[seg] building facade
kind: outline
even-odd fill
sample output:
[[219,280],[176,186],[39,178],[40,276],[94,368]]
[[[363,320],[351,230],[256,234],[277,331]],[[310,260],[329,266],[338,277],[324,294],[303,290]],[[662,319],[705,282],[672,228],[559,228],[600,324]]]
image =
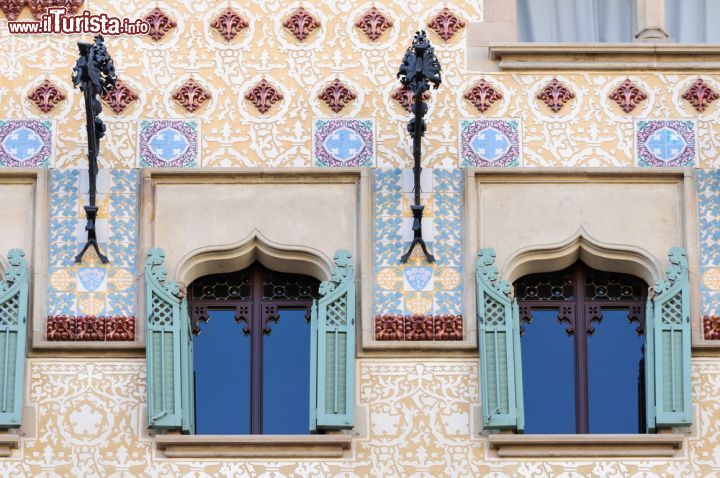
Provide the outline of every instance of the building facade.
[[[118,79],[101,97],[106,134],[100,143],[95,230],[102,258],[92,249],[75,262],[88,237],[85,206],[90,203],[84,94],[72,84],[79,41],[92,42],[92,34],[11,34],[12,22],[41,20],[49,7],[35,0],[0,1],[0,199],[3,286],[0,290],[2,394],[0,472],[4,476],[340,476],[714,476],[720,472],[720,113],[717,41],[710,24],[714,7],[699,1],[641,0],[586,2],[500,0],[436,2],[406,1],[54,1],[73,15],[147,20],[148,33],[104,36]],[[442,83],[423,97],[428,106],[420,182],[424,235],[433,263],[416,247],[405,264],[400,260],[413,238],[413,150],[408,128],[414,96],[395,76],[417,30],[425,30],[442,69]],[[298,428],[283,428],[301,415]]]

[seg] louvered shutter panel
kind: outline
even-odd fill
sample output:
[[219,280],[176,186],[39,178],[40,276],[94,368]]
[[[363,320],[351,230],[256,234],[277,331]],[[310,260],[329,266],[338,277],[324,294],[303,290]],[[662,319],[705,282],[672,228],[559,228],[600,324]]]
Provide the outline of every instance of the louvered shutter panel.
[[654,376],[655,414],[655,426],[687,426],[691,424],[692,418],[691,389],[691,339],[690,316],[690,295],[687,253],[683,248],[673,247],[668,254],[670,265],[667,275],[667,280],[657,281],[654,287],[654,295],[652,299]]
[[355,317],[355,275],[350,253],[346,251],[338,251],[335,255],[335,267],[331,280],[323,282],[320,287],[321,298],[313,304],[311,316],[311,371],[310,416],[311,430],[352,428],[354,423]]
[[648,296],[646,308],[645,341],[644,359],[645,385],[646,423],[648,432],[652,432],[656,429],[655,394],[655,386],[654,329],[653,305],[652,298]]
[[0,283],[0,428],[12,428],[19,427],[21,423],[24,376],[26,332],[27,326],[28,291],[28,272],[23,250],[13,248],[8,255],[9,268],[5,271],[5,280]]
[[521,354],[519,339],[519,317],[517,303],[510,298],[510,285],[505,281],[498,280],[498,271],[494,265],[495,251],[489,247],[480,250],[476,271],[477,295],[478,333],[480,355],[480,372],[484,427],[494,429],[514,429],[521,432],[524,427],[524,420],[522,396]]
[[162,265],[165,255],[161,249],[150,249],[145,267],[147,334],[146,354],[147,358],[147,371],[148,419],[150,428],[172,428],[181,429],[183,424],[181,378],[182,374],[181,345],[183,341],[181,323],[181,302],[179,298],[179,285],[173,281],[166,281],[166,273]]
[[194,375],[191,322],[188,311],[187,299],[183,298],[180,305],[181,331],[181,384],[182,428],[183,432],[190,434],[195,434],[194,411]]

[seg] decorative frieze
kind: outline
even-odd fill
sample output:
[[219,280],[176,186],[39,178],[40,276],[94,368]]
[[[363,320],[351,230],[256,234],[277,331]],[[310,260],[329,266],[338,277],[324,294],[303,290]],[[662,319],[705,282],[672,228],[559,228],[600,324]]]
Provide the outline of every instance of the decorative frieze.
[[707,106],[719,97],[718,93],[711,88],[703,79],[699,78],[686,90],[682,97],[689,102],[698,112],[703,112]]
[[318,96],[319,99],[326,103],[329,108],[335,113],[339,112],[349,103],[356,98],[356,94],[338,78],[336,78],[329,84],[323,88]]
[[440,12],[427,23],[427,26],[431,29],[446,42],[454,36],[456,32],[465,27],[465,22],[445,6]]
[[26,4],[28,0],[0,0],[0,11],[2,11],[6,19],[10,21],[15,21]]
[[544,102],[553,112],[557,113],[568,102],[575,97],[574,93],[562,83],[555,78],[542,88],[536,97]]
[[152,12],[143,19],[150,25],[150,29],[148,35],[156,42],[160,40],[171,30],[177,26],[176,22],[167,16],[160,8],[156,7],[151,11]]
[[375,339],[379,341],[461,341],[463,337],[463,315],[413,315],[388,314],[375,316]]
[[481,113],[485,113],[495,102],[502,99],[503,95],[499,92],[489,83],[485,79],[481,79],[467,90],[463,97],[474,105]]
[[47,341],[135,341],[135,317],[115,316],[111,317],[79,316],[49,316],[47,322]]
[[707,340],[720,340],[720,316],[716,315],[707,315],[703,317],[703,326],[704,338]]
[[185,81],[175,92],[172,97],[175,102],[187,110],[188,112],[193,113],[209,100],[211,99],[211,94],[192,78]]
[[365,33],[364,34],[372,41],[375,41],[381,37],[383,33],[392,27],[394,24],[373,5],[354,25]]
[[639,103],[647,99],[647,95],[636,85],[628,78],[623,83],[613,90],[609,97],[619,105],[622,108],[624,112],[629,113],[635,109]]
[[85,0],[27,0],[27,3],[35,19],[39,21],[42,19],[43,15],[47,13],[48,8],[53,7],[64,7],[67,11],[66,15],[75,15],[83,4]]
[[[408,113],[412,113],[412,108],[414,101],[414,94],[410,87],[406,86],[400,86],[393,92],[392,98],[400,104]],[[431,97],[430,91],[425,91],[423,94],[423,100],[428,101]]]
[[260,113],[265,113],[270,110],[274,104],[283,99],[283,95],[270,83],[265,79],[263,79],[258,83],[244,96],[249,101],[257,108]]
[[117,114],[121,113],[132,103],[138,99],[137,95],[126,83],[119,79],[117,79],[114,86],[108,90],[108,91],[101,95],[101,99]]
[[54,83],[47,79],[42,82],[42,83],[32,90],[28,96],[28,99],[34,103],[42,112],[47,113],[53,110],[57,104],[66,99],[65,95]]
[[306,10],[302,7],[298,7],[283,24],[286,29],[302,43],[311,33],[320,27],[320,22]]
[[212,21],[211,27],[219,33],[227,42],[231,42],[241,31],[249,26],[248,22],[242,17],[229,7]]

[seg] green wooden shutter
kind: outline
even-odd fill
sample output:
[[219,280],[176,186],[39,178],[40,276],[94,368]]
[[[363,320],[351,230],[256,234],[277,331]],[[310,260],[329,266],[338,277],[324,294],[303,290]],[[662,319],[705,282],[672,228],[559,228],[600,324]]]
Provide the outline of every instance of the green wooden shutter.
[[9,250],[8,257],[9,266],[5,272],[5,280],[0,283],[0,428],[15,428],[21,425],[27,319],[28,297],[28,270],[23,251],[19,249]]
[[192,428],[192,407],[183,412],[183,406],[189,406],[189,393],[192,385],[187,374],[192,372],[191,346],[186,302],[180,299],[179,286],[175,281],[166,281],[167,275],[163,266],[165,255],[161,249],[155,248],[149,251],[145,269],[147,333],[147,342],[146,347],[147,367],[148,420],[151,428],[181,429],[189,432]]
[[[649,391],[652,387],[654,397],[655,426],[687,426],[691,424],[692,418],[691,389],[691,338],[690,313],[690,292],[687,253],[683,248],[673,246],[668,255],[670,264],[666,280],[658,280],[653,288],[652,307],[652,355],[654,371],[653,383],[646,384]],[[650,336],[646,338],[649,343]]]
[[480,354],[480,372],[484,427],[495,429],[512,429],[523,431],[524,423],[520,344],[519,339],[519,317],[517,302],[510,298],[511,294],[510,284],[505,281],[498,280],[498,270],[494,265],[496,252],[490,248],[484,248],[479,251],[476,271],[478,332]]
[[644,357],[645,377],[645,388],[646,420],[647,429],[650,433],[656,429],[655,394],[655,373],[654,350],[654,329],[653,306],[652,298],[648,297],[646,306],[645,343]]
[[320,286],[321,298],[314,303],[311,312],[311,345],[310,426],[311,430],[352,428],[354,423],[355,317],[355,275],[349,251],[340,250],[335,255],[335,268],[330,281],[324,281]]
[[187,299],[183,297],[180,306],[181,330],[181,384],[182,428],[183,432],[190,434],[195,434],[194,405],[194,376],[191,322],[188,311]]

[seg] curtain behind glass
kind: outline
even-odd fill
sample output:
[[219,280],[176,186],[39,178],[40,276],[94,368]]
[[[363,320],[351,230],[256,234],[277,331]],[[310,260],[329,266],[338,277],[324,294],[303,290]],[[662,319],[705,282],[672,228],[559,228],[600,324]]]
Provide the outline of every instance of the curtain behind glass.
[[517,0],[518,32],[519,42],[556,42],[579,43],[615,42],[633,42],[636,22],[636,0]]
[[720,0],[665,0],[666,22],[668,33],[675,41],[683,43],[720,43],[720,29],[718,25],[720,18]]

